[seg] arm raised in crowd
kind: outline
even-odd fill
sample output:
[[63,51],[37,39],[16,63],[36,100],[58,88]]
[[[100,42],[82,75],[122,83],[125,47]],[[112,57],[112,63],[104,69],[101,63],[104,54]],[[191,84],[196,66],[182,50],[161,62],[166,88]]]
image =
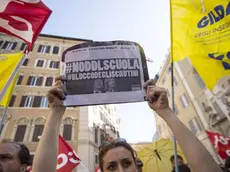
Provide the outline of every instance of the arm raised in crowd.
[[62,101],[63,100],[65,99],[65,95],[64,86],[61,80],[64,78],[58,77],[54,86],[47,94],[47,97],[51,111],[47,119],[42,136],[37,147],[34,159],[33,166],[33,172],[56,172],[57,161],[58,149],[58,141],[59,131],[61,123],[62,118],[65,111],[65,108]]
[[194,172],[221,172],[221,170],[218,165],[206,149],[202,144],[190,130],[176,117],[172,111],[169,106],[166,90],[163,88],[157,87],[154,80],[150,80],[145,83],[144,88],[145,88],[149,107],[157,113],[168,125],[176,137],[183,152],[190,166]]

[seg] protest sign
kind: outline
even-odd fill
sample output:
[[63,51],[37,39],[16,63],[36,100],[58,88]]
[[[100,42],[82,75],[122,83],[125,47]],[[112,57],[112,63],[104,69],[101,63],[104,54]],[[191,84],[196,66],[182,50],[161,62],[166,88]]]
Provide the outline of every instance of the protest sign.
[[111,41],[109,42],[92,42],[80,44],[69,48],[63,53],[62,60],[65,64],[65,75],[67,79],[65,83],[67,91],[67,96],[64,104],[67,106],[90,105],[120,103],[144,101],[145,97],[144,91],[142,87],[144,82],[149,79],[145,55],[140,45],[134,42],[126,41]]

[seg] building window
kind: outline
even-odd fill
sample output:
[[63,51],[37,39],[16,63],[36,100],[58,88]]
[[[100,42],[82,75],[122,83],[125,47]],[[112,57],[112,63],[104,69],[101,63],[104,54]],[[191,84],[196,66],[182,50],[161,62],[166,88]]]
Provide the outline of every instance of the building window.
[[58,69],[59,67],[59,61],[50,61],[49,68],[53,68]]
[[23,51],[24,52],[26,48],[26,43],[22,43],[21,48],[20,46],[20,51]]
[[176,77],[173,77],[174,81],[174,86],[176,87],[178,85],[178,81],[177,81]]
[[161,82],[162,86],[165,82],[165,79],[163,78]]
[[33,105],[31,106],[36,107],[40,107],[41,105],[42,96],[35,96],[33,101]]
[[26,58],[23,63],[22,66],[27,66],[29,60],[30,59]]
[[38,59],[36,63],[36,67],[43,67],[44,65],[44,60]]
[[58,54],[59,52],[59,47],[58,46],[54,46],[53,50],[53,54]]
[[64,123],[63,132],[63,136],[64,140],[68,141],[72,140],[72,131],[73,123],[73,119],[69,117],[65,118],[66,119],[62,122]]
[[[105,137],[103,133],[101,133],[100,137],[101,141],[101,143],[102,145],[105,141]],[[102,130],[100,131],[102,132]]]
[[202,131],[202,128],[197,118],[194,118],[189,121],[189,126],[191,130],[194,134],[196,134]]
[[41,100],[40,107],[47,108],[48,106],[48,101],[46,97],[44,95]]
[[183,107],[184,108],[185,108],[189,105],[189,101],[185,93],[183,93],[180,98],[181,103]]
[[43,131],[45,122],[45,118],[43,117],[39,117],[39,118],[35,120],[35,126],[33,135],[32,140],[34,142],[38,142],[39,141]]
[[24,76],[23,75],[19,75],[17,79],[16,85],[21,85],[22,81]]
[[28,125],[18,125],[16,133],[14,139],[14,141],[19,142],[23,142],[26,130],[27,126]]
[[193,70],[195,71],[193,72],[196,80],[200,88],[203,89],[205,86],[205,84],[199,74],[196,70],[195,67]]
[[12,42],[6,41],[3,46],[2,49],[7,50],[14,50],[16,48],[17,44],[17,42]]
[[16,96],[17,95],[12,95],[12,96],[9,103],[9,107],[13,107],[15,102]]
[[3,44],[4,42],[2,39],[0,42],[0,49]]
[[14,141],[18,142],[22,142],[24,141],[24,137],[26,132],[27,125],[28,125],[30,120],[27,118],[20,118],[17,123],[18,126],[17,127],[16,133],[15,134]]
[[27,85],[32,86],[41,86],[43,81],[43,77],[39,76],[41,77],[35,76],[29,76],[27,83]]
[[21,100],[20,107],[32,107],[34,98],[33,96],[23,96]]
[[38,52],[41,53],[50,53],[50,50],[51,46],[47,45],[39,45]]
[[168,68],[168,73],[171,73],[171,67]]
[[52,86],[53,84],[53,77],[47,77],[46,79],[45,86]]
[[95,128],[95,143],[98,144],[98,128]]

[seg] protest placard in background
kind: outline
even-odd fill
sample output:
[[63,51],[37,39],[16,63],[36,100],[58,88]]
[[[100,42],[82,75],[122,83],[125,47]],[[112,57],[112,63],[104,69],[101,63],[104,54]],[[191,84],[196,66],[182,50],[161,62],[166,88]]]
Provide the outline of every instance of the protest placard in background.
[[126,41],[110,41],[108,42],[92,42],[80,44],[69,48],[63,53],[62,60],[65,64],[65,75],[67,79],[65,83],[67,91],[67,97],[64,103],[67,106],[89,105],[106,104],[133,102],[144,101],[145,94],[142,87],[144,82],[149,79],[145,55],[143,50],[140,45],[134,42]]

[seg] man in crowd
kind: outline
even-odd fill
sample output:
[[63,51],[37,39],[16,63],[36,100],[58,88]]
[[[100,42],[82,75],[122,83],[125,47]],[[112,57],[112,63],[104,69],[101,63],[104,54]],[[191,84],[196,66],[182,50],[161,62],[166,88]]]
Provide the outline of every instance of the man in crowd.
[[30,154],[29,150],[25,145],[14,142],[10,140],[2,140],[0,143],[0,172],[26,172],[27,170],[27,166],[31,165],[30,160]]
[[[180,172],[191,172],[190,167],[189,169],[188,165],[185,164],[183,158],[179,155],[177,155],[178,161],[178,167]],[[174,155],[172,155],[170,159],[170,160],[172,164],[173,169],[172,172],[175,172],[176,171],[175,168]]]

